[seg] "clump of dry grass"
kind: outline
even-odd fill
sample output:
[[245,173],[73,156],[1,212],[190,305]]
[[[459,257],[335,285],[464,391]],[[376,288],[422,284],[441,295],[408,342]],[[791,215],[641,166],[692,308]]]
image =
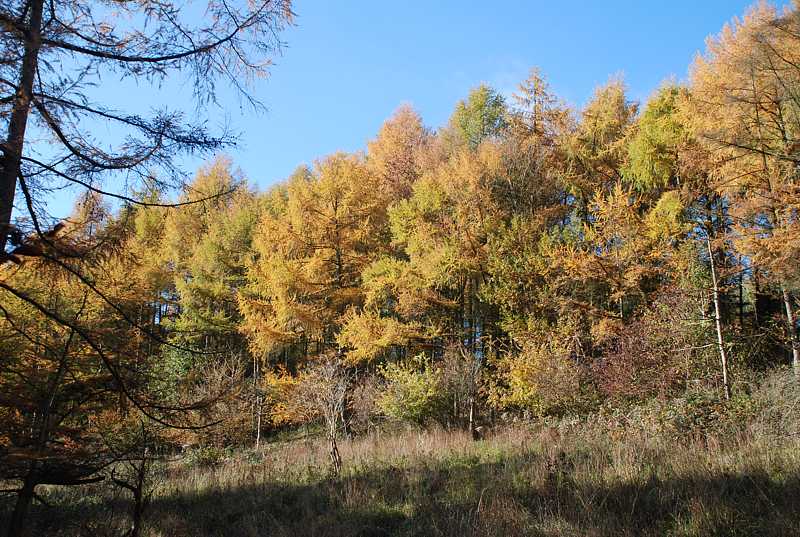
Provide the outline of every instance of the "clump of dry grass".
[[752,428],[755,433],[762,436],[781,437],[800,436],[800,381],[793,370],[786,368],[769,375],[758,388],[754,397],[762,409],[752,424]]

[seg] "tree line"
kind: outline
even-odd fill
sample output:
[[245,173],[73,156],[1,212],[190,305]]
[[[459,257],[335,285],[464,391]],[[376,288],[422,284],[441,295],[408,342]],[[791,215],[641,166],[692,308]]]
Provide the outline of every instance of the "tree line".
[[258,445],[271,430],[322,421],[335,470],[341,465],[335,438],[370,428],[382,419],[468,428],[477,439],[485,425],[510,416],[563,416],[704,390],[724,401],[738,396],[766,369],[790,365],[800,374],[797,310],[800,293],[800,170],[800,13],[759,4],[708,41],[706,52],[695,59],[688,83],[666,82],[642,105],[628,98],[623,80],[611,79],[579,110],[567,105],[552,92],[543,74],[534,68],[510,99],[482,84],[457,104],[446,126],[433,130],[411,106],[401,106],[361,152],[325,156],[264,192],[255,189],[228,158],[220,157],[200,169],[178,196],[157,174],[143,176],[138,190],[115,211],[97,190],[82,195],[73,214],[49,234],[49,245],[27,241],[2,267],[0,410],[5,477],[24,480],[36,460],[39,484],[89,481],[120,454],[137,452],[145,435],[164,444]]

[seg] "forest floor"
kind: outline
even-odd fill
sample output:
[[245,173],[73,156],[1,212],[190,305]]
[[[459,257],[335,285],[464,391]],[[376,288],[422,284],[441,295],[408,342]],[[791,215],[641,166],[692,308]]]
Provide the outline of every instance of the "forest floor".
[[[320,438],[268,444],[259,451],[236,451],[220,457],[200,454],[162,467],[154,481],[143,534],[150,537],[263,536],[500,536],[504,535],[579,536],[800,536],[800,444],[795,437],[774,438],[745,431],[721,437],[711,435],[678,439],[665,433],[651,434],[642,429],[609,429],[586,422],[569,427],[517,425],[494,429],[484,440],[472,441],[466,433],[440,430],[377,432],[340,443],[344,466],[340,476],[330,475],[326,446]],[[31,514],[31,535],[122,535],[129,527],[130,499],[103,483],[80,488],[41,488],[39,492],[48,505],[36,504]]]

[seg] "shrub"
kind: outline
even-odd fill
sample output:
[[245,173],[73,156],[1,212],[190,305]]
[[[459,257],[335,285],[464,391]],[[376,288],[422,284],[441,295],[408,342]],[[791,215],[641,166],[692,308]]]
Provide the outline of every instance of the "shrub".
[[202,446],[191,451],[186,455],[185,462],[187,466],[194,467],[212,467],[217,466],[226,458],[226,453],[223,449],[213,446]]
[[625,326],[613,344],[605,352],[596,373],[599,385],[604,394],[616,400],[643,401],[652,397],[674,397],[685,393],[688,384],[711,387],[718,377],[716,348],[708,343],[714,341],[711,322],[691,322],[703,308],[701,293],[689,293],[673,287],[662,292],[637,320]]
[[381,380],[377,375],[370,374],[359,377],[351,391],[348,408],[349,412],[349,425],[352,431],[358,433],[369,432],[376,424],[377,419],[380,417],[381,413],[378,403],[383,388]]
[[212,426],[202,429],[195,434],[197,443],[219,446],[240,445],[249,441],[253,434],[252,394],[251,381],[245,377],[245,364],[235,357],[208,363],[204,368],[196,368],[199,379],[192,389],[196,396],[212,402],[201,410],[204,421],[216,423]]
[[503,357],[494,364],[497,372],[490,394],[490,402],[499,408],[520,410],[535,416],[561,416],[572,413],[585,413],[595,408],[597,403],[597,395],[588,367],[569,346],[553,334],[548,334],[525,342],[521,351],[515,354]]
[[484,398],[479,397],[483,383],[483,371],[482,364],[483,358],[471,352],[466,352],[461,347],[453,346],[446,350],[438,368],[439,376],[441,382],[442,396],[446,398],[447,412],[447,420],[464,428],[468,427],[470,412],[470,401],[474,401],[475,409],[478,414],[482,414],[480,407]]
[[686,393],[682,396],[669,399],[652,399],[644,403],[624,407],[609,401],[598,412],[586,417],[586,421],[596,423],[613,435],[637,431],[644,435],[655,435],[672,439],[682,439],[715,437],[734,437],[748,428],[759,413],[760,404],[752,397],[743,393],[735,393],[731,400],[727,401],[722,398],[718,390],[706,389]]
[[381,372],[386,381],[386,386],[378,401],[378,405],[384,414],[391,418],[418,425],[423,425],[432,421],[440,421],[446,405],[446,399],[443,389],[439,368],[434,367],[429,360],[421,355],[414,358],[407,363],[391,363],[382,367]]
[[736,395],[729,401],[720,398],[718,393],[706,391],[689,394],[685,397],[674,399],[665,404],[660,405],[658,420],[662,430],[673,437],[692,436],[708,436],[712,434],[728,435],[741,430],[749,423],[756,412],[756,405],[752,398],[743,394]]
[[265,396],[263,411],[272,425],[276,427],[287,425],[294,425],[306,422],[308,418],[307,413],[298,405],[296,401],[300,383],[300,377],[292,374],[282,366],[275,370],[266,372],[263,379]]

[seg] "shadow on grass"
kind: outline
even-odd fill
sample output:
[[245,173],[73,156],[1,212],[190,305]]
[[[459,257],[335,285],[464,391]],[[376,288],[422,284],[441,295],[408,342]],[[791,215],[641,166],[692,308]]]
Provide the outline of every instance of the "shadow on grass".
[[[629,482],[608,484],[575,471],[568,459],[554,465],[531,453],[490,463],[473,461],[419,464],[401,468],[392,466],[354,471],[340,478],[322,478],[303,485],[261,481],[235,488],[183,493],[155,498],[148,513],[148,535],[208,537],[271,536],[383,536],[387,535],[428,536],[529,535],[591,535],[599,537],[652,535],[785,536],[800,535],[800,481],[795,473],[776,478],[760,471],[736,475],[699,470],[698,476],[661,479],[653,474],[633,476]],[[35,535],[74,535],[101,524],[78,523],[77,518],[92,512],[39,506],[35,511]]]

